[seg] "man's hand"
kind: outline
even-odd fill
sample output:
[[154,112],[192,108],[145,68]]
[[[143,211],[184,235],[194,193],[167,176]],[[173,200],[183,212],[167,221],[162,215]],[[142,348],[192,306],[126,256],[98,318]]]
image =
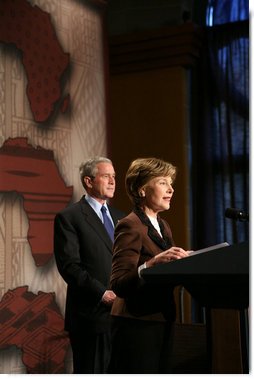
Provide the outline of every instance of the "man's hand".
[[103,295],[102,298],[102,302],[107,305],[112,305],[116,297],[116,296],[114,292],[110,290],[106,290]]

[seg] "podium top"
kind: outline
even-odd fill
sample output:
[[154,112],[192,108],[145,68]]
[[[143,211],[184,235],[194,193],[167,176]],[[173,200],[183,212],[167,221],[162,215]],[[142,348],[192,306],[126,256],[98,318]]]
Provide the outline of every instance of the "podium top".
[[147,282],[177,284],[175,285],[182,284],[187,278],[193,282],[200,282],[200,277],[205,277],[208,281],[210,277],[216,277],[216,280],[222,279],[225,280],[229,277],[234,277],[235,279],[248,276],[249,274],[249,246],[248,242],[244,242],[235,245],[227,246],[214,250],[209,251],[164,264],[160,264],[142,271],[142,276]]
[[181,285],[187,289],[201,304],[216,307],[236,308],[248,306],[249,298],[249,242],[243,242],[238,244],[224,247],[214,250],[209,251],[164,264],[160,264],[150,268],[142,270],[142,277],[147,283],[158,284],[172,285],[176,286]]

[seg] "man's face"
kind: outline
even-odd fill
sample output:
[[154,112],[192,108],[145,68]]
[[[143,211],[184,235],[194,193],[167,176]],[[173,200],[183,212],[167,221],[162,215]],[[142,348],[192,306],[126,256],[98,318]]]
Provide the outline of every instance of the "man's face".
[[113,198],[115,190],[115,172],[113,167],[111,163],[102,162],[97,164],[97,172],[95,177],[93,178],[89,178],[89,185],[87,191],[89,195],[93,197],[98,201],[102,203],[106,200],[109,199]]

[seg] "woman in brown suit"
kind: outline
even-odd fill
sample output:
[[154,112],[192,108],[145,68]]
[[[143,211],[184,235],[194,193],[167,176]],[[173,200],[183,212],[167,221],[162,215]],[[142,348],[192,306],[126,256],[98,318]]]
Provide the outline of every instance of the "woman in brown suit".
[[127,374],[132,373],[143,374],[170,373],[170,360],[172,345],[172,335],[175,318],[175,304],[173,292],[173,287],[156,285],[150,285],[142,280],[142,271],[157,264],[187,257],[189,252],[174,246],[171,230],[167,222],[159,217],[159,212],[169,209],[174,190],[172,186],[176,175],[176,168],[170,163],[154,158],[140,158],[132,162],[126,174],[126,190],[134,206],[133,211],[126,217],[119,221],[115,230],[115,241],[113,251],[111,282],[111,288],[117,295],[112,308],[113,330],[113,348],[110,372]]

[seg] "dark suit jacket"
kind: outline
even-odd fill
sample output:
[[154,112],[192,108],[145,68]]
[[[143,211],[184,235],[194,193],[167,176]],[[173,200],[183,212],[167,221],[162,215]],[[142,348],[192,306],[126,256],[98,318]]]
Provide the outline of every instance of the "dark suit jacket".
[[[173,293],[173,288],[170,286],[153,285],[145,283],[143,279],[138,276],[138,267],[159,253],[165,250],[174,244],[170,227],[165,220],[161,219],[161,223],[163,228],[164,238],[163,240],[154,228],[143,223],[136,213],[132,212],[118,223],[115,230],[115,241],[113,251],[111,282],[111,287],[118,296],[115,301],[112,308],[112,315],[126,317],[162,321],[175,319],[175,305]],[[168,240],[166,248],[165,241]]]
[[[67,284],[67,291],[65,317],[65,329],[79,332],[81,328],[93,332],[104,332],[109,326],[110,312],[110,308],[102,303],[101,299],[105,290],[109,289],[109,280],[111,271],[112,253],[112,243],[100,219],[83,196],[80,201],[66,208],[56,215],[54,227],[54,250],[57,267],[61,275]],[[120,211],[110,206],[109,210],[115,225],[124,214]]]

